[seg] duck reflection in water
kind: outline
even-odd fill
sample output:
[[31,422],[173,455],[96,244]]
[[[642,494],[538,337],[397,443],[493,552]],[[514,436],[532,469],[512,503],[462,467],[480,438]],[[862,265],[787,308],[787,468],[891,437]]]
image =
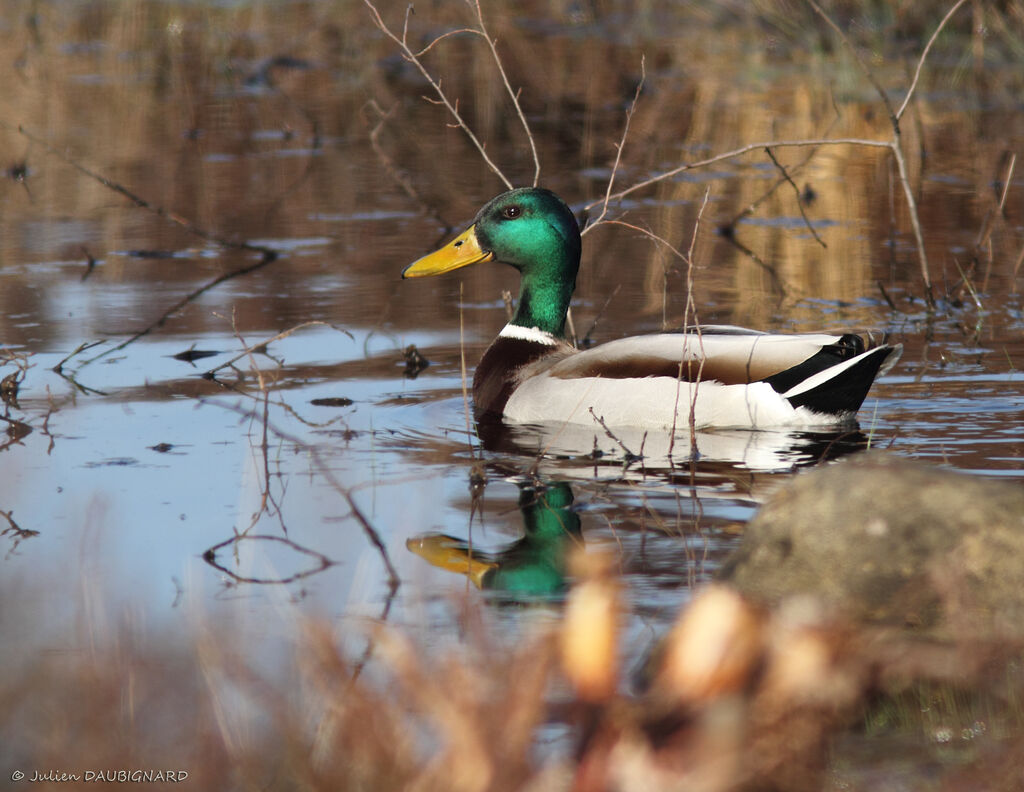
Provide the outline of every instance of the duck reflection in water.
[[565,591],[567,559],[572,550],[583,543],[579,516],[573,511],[573,493],[568,484],[562,482],[545,484],[530,483],[520,484],[519,507],[522,515],[525,533],[523,537],[495,553],[486,553],[473,549],[463,540],[444,534],[434,533],[417,536],[407,540],[407,548],[438,568],[466,575],[478,588],[513,596],[556,596]]

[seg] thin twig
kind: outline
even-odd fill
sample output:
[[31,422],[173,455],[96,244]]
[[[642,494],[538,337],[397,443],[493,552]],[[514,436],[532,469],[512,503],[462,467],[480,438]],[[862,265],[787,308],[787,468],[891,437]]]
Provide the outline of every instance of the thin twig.
[[[57,157],[75,169],[111,190],[120,194],[139,207],[151,212],[176,224],[193,235],[225,247],[259,253],[265,258],[270,257],[272,261],[278,254],[269,247],[232,240],[203,228],[173,212],[151,203],[121,184],[86,167],[46,141],[19,125],[17,131],[34,143],[40,146],[48,153]],[[7,124],[0,122],[0,126],[10,128]]]
[[[379,533],[359,507],[354,498],[352,489],[344,486],[335,476],[331,468],[323,461],[317,448],[271,423],[268,429],[278,438],[294,445],[307,453],[315,467],[324,478],[328,485],[344,498],[352,515],[361,526],[366,537],[378,552],[387,573],[389,590],[394,591],[400,586],[401,580]],[[257,413],[231,405],[225,405],[213,400],[200,400],[200,404],[213,404],[256,420],[266,420]]]
[[765,151],[773,163],[779,170],[782,174],[784,179],[792,186],[795,194],[798,208],[806,226],[819,244],[825,249],[827,246],[817,233],[804,210],[800,191],[784,167],[778,161],[770,148],[766,148]]
[[[216,372],[232,365],[243,358],[251,356],[253,350],[265,348],[270,344],[288,337],[299,330],[312,326],[324,326],[345,334],[351,339],[354,339],[353,335],[345,329],[320,320],[312,320],[299,324],[277,334],[272,337],[251,346],[246,345],[243,340],[243,351],[229,360],[204,372],[202,376],[207,379],[213,379]],[[259,368],[254,366],[254,370],[259,372]]]
[[537,186],[540,178],[541,166],[534,138],[531,130],[519,101],[519,93],[513,90],[496,48],[496,40],[491,37],[486,28],[483,17],[480,0],[468,0],[470,4],[475,10],[480,32],[490,48],[491,53],[506,90],[510,98],[525,132],[530,148],[535,167],[533,186]]
[[460,281],[459,315],[460,369],[466,433],[471,455],[475,455],[472,439],[473,437],[467,381],[467,372],[464,339],[463,294],[463,282]]
[[950,9],[941,21],[933,33],[922,52],[917,64],[912,82],[902,103],[896,112],[895,117],[898,122],[901,119],[915,91],[926,59],[939,34],[945,26],[949,20],[956,12],[968,0],[958,0]]
[[73,351],[56,364],[51,370],[57,374],[61,374],[63,369],[64,364],[77,355],[82,352],[105,342],[105,338],[94,342],[83,342]]
[[608,182],[600,214],[596,220],[589,224],[581,231],[581,236],[597,225],[601,223],[607,214],[614,183],[620,164],[622,155],[628,134],[632,118],[635,112],[637,103],[641,94],[646,77],[645,58],[641,56],[641,77],[637,85],[633,98],[627,111],[623,130],[620,140],[616,146],[616,156]]
[[[892,149],[892,142],[859,138],[821,138],[794,140],[768,141],[748,144],[703,160],[683,164],[636,183],[607,197],[609,201],[616,201],[626,196],[684,172],[734,158],[758,149],[837,145],[850,145]],[[585,205],[584,210],[589,210],[603,202],[603,197]]]
[[903,188],[909,216],[917,247],[922,277],[925,288],[925,299],[929,308],[934,308],[935,304],[928,262],[926,254],[923,235],[917,210],[916,201],[910,184],[904,155],[897,139],[892,144],[890,148],[896,161],[901,184]]
[[163,312],[158,318],[142,329],[136,332],[123,342],[90,359],[85,363],[91,363],[112,353],[121,350],[165,324],[168,319],[184,307],[197,299],[211,289],[224,282],[260,269],[277,260],[277,253],[268,247],[259,261],[221,275],[209,281],[183,297]]
[[[509,190],[513,189],[513,185],[487,153],[484,145],[461,116],[456,105],[451,102],[443,90],[439,81],[434,79],[415,52],[408,46],[408,13],[401,36],[396,35],[385,23],[376,7],[371,0],[364,0],[372,15],[375,25],[401,49],[404,58],[415,66],[437,95],[440,101],[455,120],[458,127],[462,129],[477,150],[490,170],[495,173]],[[482,32],[466,29],[465,32],[483,36]],[[423,52],[429,50],[438,39],[434,40]]]
[[678,415],[678,404],[682,386],[684,366],[690,367],[691,359],[687,358],[689,339],[687,331],[691,314],[696,332],[700,358],[696,380],[693,384],[688,414],[688,424],[690,431],[690,449],[691,479],[695,477],[695,465],[698,453],[696,438],[696,425],[695,408],[705,359],[702,336],[693,293],[693,279],[692,274],[695,248],[700,222],[710,197],[710,188],[707,188],[695,222],[688,253],[684,259],[687,264],[687,297],[683,323],[684,339],[677,375],[672,427],[670,433],[668,455],[671,464],[673,455]]
[[886,108],[888,115],[897,135],[899,134],[898,117],[886,92],[877,79],[872,71],[862,59],[859,52],[838,24],[834,22],[828,14],[813,0],[806,0],[813,9],[832,29],[850,51],[860,71],[876,90]]
[[603,418],[595,413],[592,406],[587,408],[592,417],[602,428],[607,436],[615,442],[620,447],[624,454],[626,465],[643,457],[633,453],[610,429]]
[[599,223],[595,222],[592,227],[598,225],[618,225],[633,230],[642,234],[658,244],[662,245],[672,252],[677,257],[685,263],[687,257],[667,240],[650,229],[618,219],[603,219]]

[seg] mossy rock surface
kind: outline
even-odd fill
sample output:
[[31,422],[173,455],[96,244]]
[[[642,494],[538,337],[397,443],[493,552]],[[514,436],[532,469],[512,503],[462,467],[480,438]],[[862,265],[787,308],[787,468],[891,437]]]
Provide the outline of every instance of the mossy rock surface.
[[1024,636],[1024,485],[939,469],[882,452],[871,452],[796,476],[771,497],[749,524],[742,542],[718,576],[752,599],[770,606],[791,595],[811,595],[848,618],[867,623],[904,626],[936,637],[973,635],[992,637]]

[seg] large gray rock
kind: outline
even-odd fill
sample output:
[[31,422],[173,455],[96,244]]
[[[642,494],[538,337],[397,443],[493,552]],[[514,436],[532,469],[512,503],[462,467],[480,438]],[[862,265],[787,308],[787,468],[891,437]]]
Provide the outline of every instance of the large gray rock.
[[772,605],[791,595],[808,594],[842,615],[864,623],[905,626],[936,637],[1024,636],[1024,485],[934,468],[881,452],[871,452],[796,476],[771,497],[749,524],[741,544],[718,576],[756,602]]

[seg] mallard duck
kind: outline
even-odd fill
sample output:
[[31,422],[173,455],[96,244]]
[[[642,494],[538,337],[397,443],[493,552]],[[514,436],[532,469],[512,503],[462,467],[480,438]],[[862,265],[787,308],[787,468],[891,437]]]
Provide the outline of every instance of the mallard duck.
[[622,338],[585,350],[576,349],[565,339],[566,318],[580,262],[582,234],[570,208],[550,190],[524,187],[498,195],[480,210],[470,227],[443,247],[404,268],[402,278],[436,275],[479,262],[496,261],[513,266],[522,274],[516,313],[483,355],[473,377],[473,397],[477,415],[517,423],[567,422],[593,424],[598,417],[608,426],[628,426],[655,429],[689,428],[698,427],[763,428],[836,426],[852,422],[876,376],[892,367],[902,352],[900,345],[880,345],[867,349],[862,337],[852,334],[772,334],[729,326],[701,326],[697,331],[661,333]]

